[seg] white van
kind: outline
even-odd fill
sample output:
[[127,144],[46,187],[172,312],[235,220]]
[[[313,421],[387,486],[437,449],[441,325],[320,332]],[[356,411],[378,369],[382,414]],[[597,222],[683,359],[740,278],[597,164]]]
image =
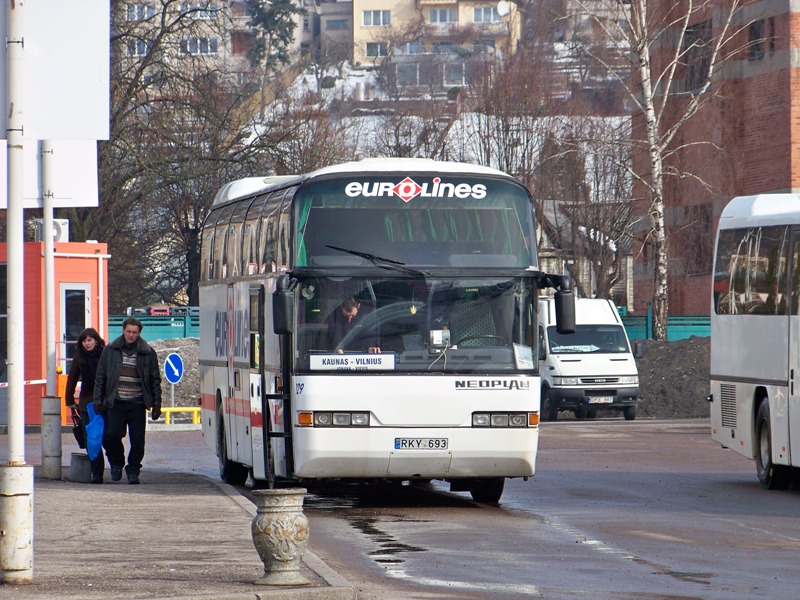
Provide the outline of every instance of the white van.
[[541,401],[541,416],[543,420],[556,420],[559,411],[572,410],[578,419],[595,417],[599,409],[621,410],[626,420],[635,420],[639,388],[638,372],[626,333],[616,306],[609,299],[575,299],[575,334],[558,334],[555,324],[555,309],[553,299],[539,299],[539,363],[542,380]]

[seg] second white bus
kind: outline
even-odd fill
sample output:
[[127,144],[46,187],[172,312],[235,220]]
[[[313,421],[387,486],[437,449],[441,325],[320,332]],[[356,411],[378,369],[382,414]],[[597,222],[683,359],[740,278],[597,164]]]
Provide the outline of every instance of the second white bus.
[[711,340],[710,389],[712,437],[715,441],[755,461],[758,480],[766,489],[784,489],[791,484],[800,465],[800,194],[763,194],[733,198],[721,214],[716,242],[711,314]]

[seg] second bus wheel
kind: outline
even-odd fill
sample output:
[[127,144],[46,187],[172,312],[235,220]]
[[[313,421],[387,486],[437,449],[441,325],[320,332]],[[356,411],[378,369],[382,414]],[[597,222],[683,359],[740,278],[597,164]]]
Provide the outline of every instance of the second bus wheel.
[[771,432],[769,398],[763,398],[759,407],[756,419],[755,428],[756,454],[755,458],[758,480],[765,489],[778,490],[786,489],[790,485],[792,477],[791,467],[773,464],[771,453]]

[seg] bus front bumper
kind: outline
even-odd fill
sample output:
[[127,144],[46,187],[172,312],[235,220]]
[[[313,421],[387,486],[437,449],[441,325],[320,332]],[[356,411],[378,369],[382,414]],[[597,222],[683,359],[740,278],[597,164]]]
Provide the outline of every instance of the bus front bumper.
[[[295,443],[295,474],[298,478],[321,479],[423,479],[493,477],[528,477],[534,475],[539,433],[538,427],[518,428],[421,428],[411,429],[369,427],[364,429],[354,428],[298,428],[294,429]],[[445,439],[448,447],[432,449],[415,447],[424,444],[441,444]]]

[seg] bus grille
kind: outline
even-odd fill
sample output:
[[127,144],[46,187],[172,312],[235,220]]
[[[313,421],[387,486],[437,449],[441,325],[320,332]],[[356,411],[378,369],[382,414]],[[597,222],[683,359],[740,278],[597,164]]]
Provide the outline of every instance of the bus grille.
[[720,390],[721,412],[721,423],[722,427],[735,429],[737,424],[736,405],[736,389],[735,385],[727,384],[722,384]]

